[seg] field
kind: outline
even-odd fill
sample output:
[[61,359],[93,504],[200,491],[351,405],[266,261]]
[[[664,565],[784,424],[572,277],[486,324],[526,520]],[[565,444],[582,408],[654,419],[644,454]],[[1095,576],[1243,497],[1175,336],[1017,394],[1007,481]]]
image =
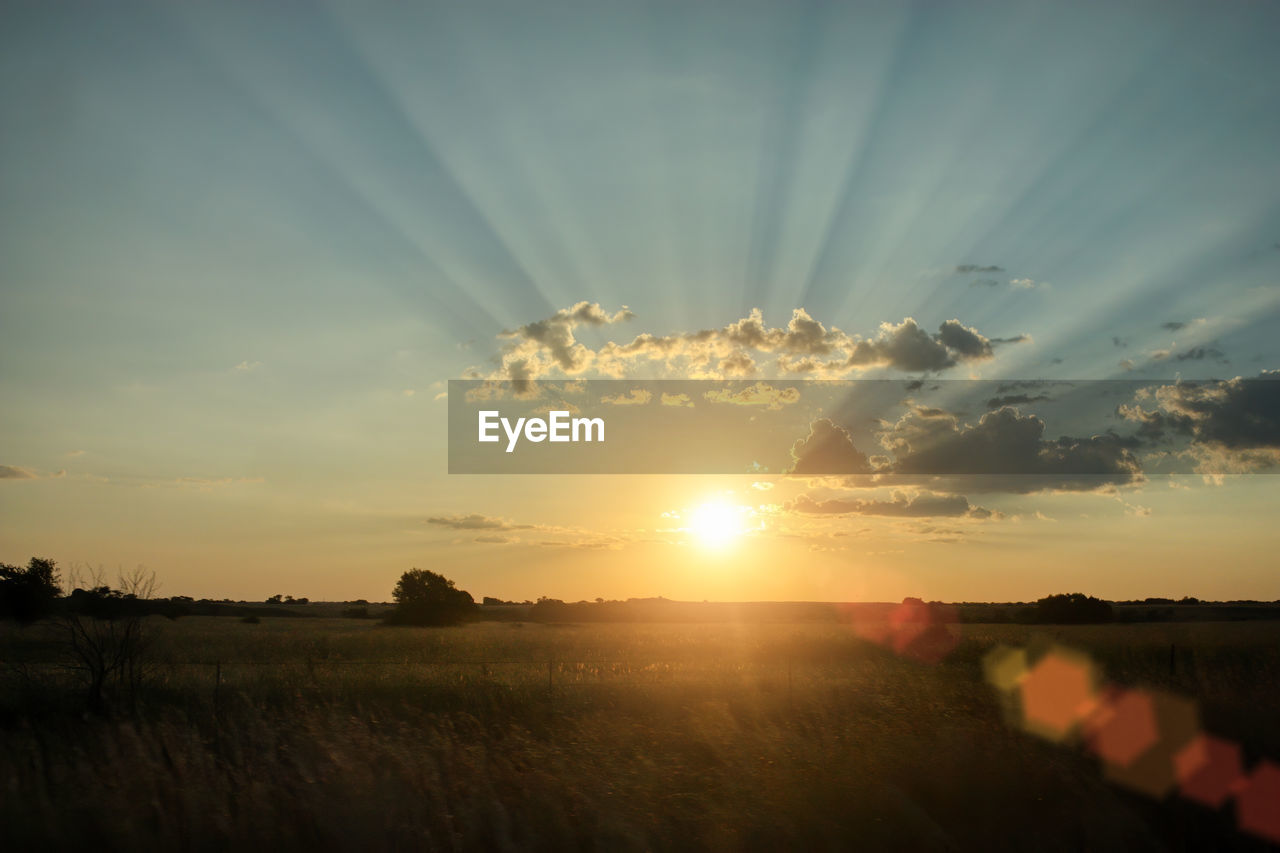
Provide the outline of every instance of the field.
[[1073,744],[1053,744],[1020,731],[983,677],[981,659],[993,645],[1056,642],[1088,652],[1114,682],[1171,689],[1196,698],[1206,729],[1244,743],[1249,760],[1280,757],[1280,622],[1174,623],[1062,627],[963,625],[960,644],[937,666],[902,658],[837,624],[591,624],[479,623],[457,628],[391,628],[370,620],[264,618],[256,625],[225,617],[148,618],[150,667],[139,688],[97,715],[82,711],[75,675],[56,665],[57,638],[49,626],[0,626],[0,815],[15,847],[217,849],[779,850],[1067,850],[1266,849],[1262,843],[1236,830],[1230,806],[1220,812],[1174,797],[1160,803],[1102,780],[1097,761]]

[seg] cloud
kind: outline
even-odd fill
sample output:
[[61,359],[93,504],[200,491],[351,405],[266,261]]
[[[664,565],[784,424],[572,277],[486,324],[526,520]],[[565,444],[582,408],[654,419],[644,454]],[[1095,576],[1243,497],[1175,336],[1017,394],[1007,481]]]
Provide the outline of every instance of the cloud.
[[458,530],[504,530],[531,529],[533,525],[513,523],[502,518],[487,516],[476,513],[464,515],[448,515],[428,517],[425,521],[430,524]]
[[488,374],[474,367],[466,373],[471,378],[506,379],[517,383],[558,374],[574,376],[591,371],[601,376],[623,378],[648,365],[662,368],[666,373],[696,379],[752,376],[761,368],[761,359],[772,359],[770,367],[781,373],[836,379],[879,366],[909,372],[940,371],[962,362],[991,359],[994,345],[1029,340],[1024,334],[1010,338],[990,338],[954,319],[942,324],[937,333],[926,332],[910,316],[898,324],[882,323],[874,337],[866,338],[823,325],[803,308],[796,308],[785,327],[769,327],[758,308],[726,326],[668,335],[642,333],[625,343],[609,341],[594,350],[576,339],[575,330],[582,326],[608,326],[634,318],[626,307],[611,315],[596,303],[581,302],[542,320],[499,335],[504,344],[497,358],[498,368]]
[[0,465],[0,479],[20,480],[33,479],[38,479],[39,475],[32,470],[16,466]]
[[[215,478],[189,477],[180,477],[173,481],[174,485],[206,492],[229,486],[251,484],[260,484],[266,481],[261,477],[229,477]],[[166,485],[165,483],[154,485]]]
[[1113,345],[1118,348],[1126,348],[1128,345],[1128,340],[1113,335],[1112,340]]
[[768,410],[774,411],[781,410],[784,406],[796,403],[800,398],[800,391],[794,387],[780,389],[763,382],[759,382],[735,392],[728,388],[705,392],[703,396],[708,402],[744,406],[762,406]]
[[1223,351],[1214,342],[1206,345],[1192,347],[1173,356],[1177,361],[1200,360],[1212,360],[1221,363],[1229,363]]
[[848,431],[827,418],[821,418],[811,423],[809,435],[796,441],[791,448],[791,455],[794,462],[789,473],[818,476],[871,473],[872,468],[865,454],[857,450]]
[[518,523],[504,518],[476,513],[433,516],[425,519],[425,523],[452,530],[477,533],[471,541],[483,544],[498,544],[523,542],[519,537],[508,535],[509,531],[535,531],[538,535],[552,537],[538,541],[522,540],[531,545],[572,549],[602,549],[617,550],[636,540],[630,533],[604,533],[581,528],[542,524]]
[[537,543],[540,547],[579,550],[620,550],[627,544],[627,540],[613,536],[596,536],[590,537],[562,540],[542,540]]
[[240,372],[248,372],[255,371],[263,365],[260,361],[255,361],[251,362],[246,360],[241,362],[234,367],[234,370]]
[[1062,437],[1045,440],[1045,422],[1035,415],[1023,415],[1016,408],[1006,407],[983,414],[976,425],[963,424],[954,415],[925,417],[913,409],[879,435],[881,445],[896,456],[894,460],[879,471],[902,475],[926,475],[937,478],[964,478],[961,484],[969,491],[1008,491],[1018,493],[1042,491],[1084,491],[1140,482],[1143,478],[1138,461],[1125,440],[1109,433],[1085,438]]
[[890,500],[866,500],[857,498],[816,500],[805,493],[782,505],[785,511],[811,515],[872,515],[910,518],[929,517],[960,517],[989,518],[994,515],[991,511],[982,507],[972,506],[964,495],[943,495],[928,493],[907,494],[902,492],[895,492]]
[[601,396],[600,401],[602,403],[621,406],[642,405],[649,403],[652,398],[652,393],[646,389],[638,388],[632,388],[627,394],[607,395]]
[[988,265],[962,264],[955,267],[955,273],[960,274],[987,273],[998,273],[1006,271],[1002,267],[995,265]]
[[1009,283],[1012,290],[1048,290],[1052,286],[1047,282],[1041,282],[1028,278],[1019,278],[1017,279],[1011,279]]
[[[913,318],[907,317],[900,324],[882,323],[877,338],[855,342],[849,357],[849,364],[862,367],[891,367],[907,372],[921,372],[938,371],[954,366],[961,361],[985,360],[993,356],[993,344],[999,342],[985,337],[974,328],[965,326],[955,319],[944,322],[936,334],[931,335],[920,328]],[[1001,342],[1022,341],[1026,336],[1020,337]]]
[[756,373],[757,365],[753,358],[744,351],[738,351],[720,360],[719,367],[721,374],[727,377],[748,377]]
[[663,406],[680,407],[694,407],[694,404],[687,394],[682,393],[674,394],[664,393],[661,394],[660,403]]
[[1186,321],[1168,321],[1161,324],[1160,328],[1168,331],[1175,332],[1206,325],[1210,322],[1208,318],[1203,317],[1199,317]]
[[502,376],[517,381],[538,378],[555,366],[567,375],[579,374],[591,366],[595,359],[594,352],[576,340],[574,331],[581,326],[596,327],[619,323],[632,319],[635,315],[625,306],[611,315],[597,303],[582,301],[570,307],[558,311],[550,317],[521,326],[515,330],[504,332],[498,337],[511,341],[501,356]]
[[1280,371],[1263,371],[1257,378],[1171,384],[1139,390],[1134,405],[1121,405],[1117,411],[1125,419],[1139,424],[1139,437],[1154,444],[1173,436],[1189,437],[1192,442],[1188,452],[1200,462],[1199,470],[1227,473],[1268,468],[1280,463]]
[[988,278],[974,279],[970,284],[970,287],[998,287],[1001,283],[997,280]]
[[986,400],[987,409],[998,409],[1007,406],[1026,405],[1034,402],[1047,401],[1052,399],[1049,395],[1043,394],[1019,394],[999,395]]

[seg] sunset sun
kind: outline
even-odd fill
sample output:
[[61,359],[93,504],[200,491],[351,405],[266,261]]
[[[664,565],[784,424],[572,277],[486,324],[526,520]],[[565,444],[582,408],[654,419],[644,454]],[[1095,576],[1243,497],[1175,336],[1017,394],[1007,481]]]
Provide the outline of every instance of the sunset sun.
[[742,535],[744,531],[742,507],[732,506],[720,500],[701,504],[691,512],[688,529],[702,545],[712,548],[724,548],[736,542]]

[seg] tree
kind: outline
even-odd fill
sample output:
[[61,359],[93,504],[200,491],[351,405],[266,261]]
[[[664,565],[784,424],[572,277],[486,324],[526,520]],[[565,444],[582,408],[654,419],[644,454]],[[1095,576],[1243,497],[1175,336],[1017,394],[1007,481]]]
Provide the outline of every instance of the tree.
[[476,606],[470,593],[456,588],[454,582],[435,572],[414,568],[402,574],[392,593],[397,606],[389,616],[387,621],[393,624],[426,625],[444,625],[455,624],[476,611]]
[[86,690],[86,700],[91,710],[106,711],[114,698],[126,698],[131,704],[136,702],[139,690],[151,671],[150,649],[153,638],[145,623],[157,586],[155,575],[140,566],[130,573],[120,573],[114,590],[106,583],[104,570],[72,566],[71,583],[76,586],[59,616],[60,636],[59,644],[72,670],[78,673]]
[[56,563],[52,560],[32,557],[25,569],[0,563],[0,618],[13,618],[20,622],[32,622],[51,614],[57,599],[61,594],[60,579]]
[[1049,595],[1036,602],[1035,622],[1051,624],[1075,624],[1111,622],[1113,617],[1113,610],[1108,602],[1079,593]]

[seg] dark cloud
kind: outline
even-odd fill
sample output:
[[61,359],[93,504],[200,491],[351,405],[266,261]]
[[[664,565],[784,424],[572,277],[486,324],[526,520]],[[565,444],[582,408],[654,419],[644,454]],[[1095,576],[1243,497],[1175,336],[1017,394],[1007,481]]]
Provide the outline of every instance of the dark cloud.
[[970,283],[970,287],[988,287],[988,288],[1000,286],[1001,282],[997,280],[988,278],[983,278],[974,280]]
[[12,479],[16,480],[27,479],[37,479],[38,475],[34,472],[28,469],[14,466],[0,465],[0,479]]
[[1128,341],[1117,336],[1113,336],[1112,339],[1113,345],[1118,348],[1124,348],[1128,346]]
[[1170,331],[1179,331],[1187,327],[1188,323],[1180,321],[1169,321],[1161,324],[1161,328]]
[[992,342],[980,334],[974,328],[964,326],[957,320],[953,319],[945,322],[941,325],[937,338],[944,346],[953,351],[962,359],[986,359],[992,356]]
[[991,397],[986,403],[987,409],[998,409],[1007,406],[1025,405],[1034,402],[1047,401],[1052,399],[1049,395],[1043,394],[1013,394]]
[[1002,382],[996,387],[996,393],[1001,394],[1013,391],[1043,388],[1051,385],[1059,387],[1064,386],[1071,386],[1071,383],[1060,380],[1050,380],[1036,379],[1034,380],[1017,380]]
[[883,323],[877,338],[857,341],[849,358],[849,364],[857,366],[890,366],[908,372],[939,371],[953,366],[962,361],[986,360],[992,357],[994,344],[1021,342],[1027,340],[1026,334],[1004,339],[991,339],[953,319],[942,323],[937,334],[931,335],[919,326],[913,318],[908,317],[898,324]]
[[1041,491],[1087,491],[1141,481],[1141,468],[1127,441],[1109,433],[1085,438],[1062,437],[1046,440],[1044,421],[1034,415],[1023,415],[1014,408],[1006,407],[984,414],[975,425],[961,424],[957,418],[923,418],[911,411],[880,436],[882,446],[896,455],[894,461],[880,471],[901,475],[925,475],[936,478],[964,478],[960,485],[970,491],[1008,491],[1022,493]]
[[993,514],[990,510],[980,507],[971,506],[967,498],[961,495],[938,495],[927,493],[909,495],[899,492],[894,494],[891,500],[865,500],[856,498],[817,500],[808,495],[803,494],[783,505],[784,510],[807,515],[872,515],[898,517],[961,517],[990,518]]
[[811,423],[809,436],[795,442],[790,450],[794,463],[789,473],[815,476],[871,473],[872,468],[865,454],[857,450],[848,431],[827,418],[821,418]]
[[960,264],[955,267],[955,273],[960,274],[989,273],[1003,273],[1005,268],[995,265]]
[[1229,363],[1223,351],[1215,344],[1196,346],[1175,355],[1176,361],[1201,360],[1212,360],[1222,363]]
[[1256,468],[1256,463],[1275,464],[1280,453],[1280,371],[1263,371],[1258,378],[1172,384],[1143,390],[1134,406],[1120,406],[1119,414],[1126,419],[1140,424],[1139,435],[1153,442],[1175,435],[1191,437],[1193,452],[1224,454],[1218,461]]

